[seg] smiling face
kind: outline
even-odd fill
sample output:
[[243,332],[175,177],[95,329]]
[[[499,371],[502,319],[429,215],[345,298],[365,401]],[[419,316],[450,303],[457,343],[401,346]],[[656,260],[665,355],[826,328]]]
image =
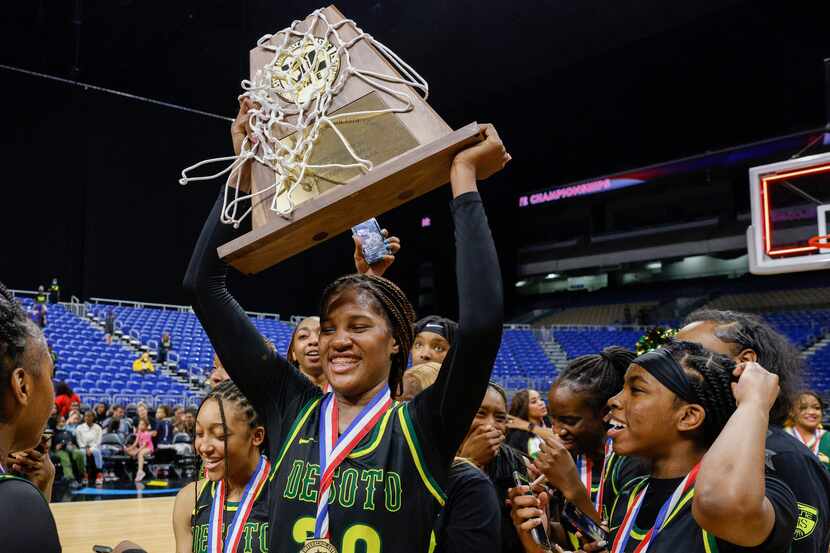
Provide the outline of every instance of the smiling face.
[[560,438],[566,449],[575,453],[593,452],[602,447],[606,431],[602,412],[598,412],[591,406],[586,392],[581,392],[566,381],[553,386],[549,393],[548,399],[550,406],[550,413],[554,431]]
[[201,407],[196,422],[195,441],[194,446],[207,472],[208,480],[217,481],[225,477],[226,457],[228,466],[232,472],[248,470],[252,462],[256,463],[265,436],[263,427],[251,428],[243,414],[233,402],[224,401],[223,405],[227,427],[223,427],[217,399],[208,399]]
[[626,372],[623,390],[609,400],[609,416],[611,427],[607,434],[613,439],[614,450],[617,454],[627,456],[635,455],[648,459],[664,456],[680,438],[679,423],[688,404],[678,400],[677,396],[639,365],[632,364]]
[[419,364],[427,362],[433,362],[442,363],[448,352],[450,347],[449,343],[442,335],[429,331],[425,331],[419,333],[416,337],[411,352],[412,354],[413,364]]
[[811,433],[815,432],[822,420],[822,408],[820,403],[816,397],[812,394],[804,393],[799,398],[794,407],[793,418],[796,425]]
[[476,414],[470,429],[470,433],[480,426],[489,425],[501,431],[503,435],[507,433],[507,409],[506,404],[502,396],[495,390],[489,386],[480,407]]
[[548,414],[547,406],[545,404],[538,391],[534,390],[529,390],[528,397],[528,415],[531,420],[540,420]]
[[300,322],[295,332],[291,345],[289,355],[289,360],[297,363],[303,372],[315,378],[319,377],[323,372],[320,354],[319,340],[320,334],[320,321],[318,317],[309,317]]
[[348,288],[332,296],[322,320],[319,343],[324,373],[332,387],[341,397],[356,398],[379,387],[389,379],[392,357],[399,349],[382,309],[370,293],[354,288]]

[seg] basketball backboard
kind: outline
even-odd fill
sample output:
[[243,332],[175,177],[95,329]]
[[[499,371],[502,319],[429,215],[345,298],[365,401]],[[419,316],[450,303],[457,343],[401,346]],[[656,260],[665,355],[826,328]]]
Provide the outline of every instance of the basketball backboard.
[[[826,237],[830,228],[830,152],[754,167],[749,170],[752,222],[747,231],[747,237],[750,269],[753,274],[771,274],[826,269],[830,268],[830,249],[818,248],[814,237]],[[819,243],[827,243],[828,239],[820,238]]]

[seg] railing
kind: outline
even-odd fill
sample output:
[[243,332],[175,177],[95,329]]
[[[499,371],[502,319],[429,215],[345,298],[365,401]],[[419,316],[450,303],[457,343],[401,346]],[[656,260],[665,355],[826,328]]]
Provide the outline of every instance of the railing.
[[[136,308],[154,308],[158,309],[193,313],[192,307],[187,305],[166,304],[151,302],[140,302],[117,299],[91,297],[88,302],[97,304],[124,306]],[[262,312],[246,311],[245,313],[250,316],[259,319],[268,319],[281,320],[279,314]],[[32,292],[35,294],[38,292]]]

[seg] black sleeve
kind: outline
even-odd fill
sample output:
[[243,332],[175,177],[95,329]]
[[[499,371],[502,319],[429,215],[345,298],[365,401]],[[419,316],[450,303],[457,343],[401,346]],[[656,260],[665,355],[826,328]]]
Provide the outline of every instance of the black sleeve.
[[505,441],[505,442],[512,447],[520,451],[525,455],[529,455],[528,448],[528,442],[532,434],[521,430],[513,429],[509,429]]
[[501,544],[501,511],[494,486],[486,475],[472,476],[468,474],[452,489],[451,508],[446,510],[443,530],[436,550],[441,553],[459,553],[493,551],[496,544]]
[[791,489],[783,482],[777,478],[767,475],[765,479],[765,493],[774,510],[775,520],[771,533],[763,543],[756,547],[738,549],[742,551],[751,551],[755,553],[772,553],[784,551],[789,551],[789,547],[792,542],[798,516],[798,511],[795,497]]
[[452,210],[455,228],[457,290],[459,301],[459,322],[453,343],[443,363],[436,382],[412,400],[411,405],[416,430],[423,435],[425,442],[435,446],[434,456],[427,461],[438,465],[433,467],[445,473],[467,432],[485,393],[501,339],[503,320],[503,292],[499,262],[480,195],[476,191],[460,195],[452,201]]
[[227,290],[227,265],[218,257],[217,248],[234,238],[233,226],[220,223],[220,213],[224,202],[221,192],[206,221],[193,253],[184,281],[184,287],[191,295],[194,310],[227,372],[263,418],[270,423],[273,416],[281,414],[289,401],[301,396],[314,394],[317,388],[286,360],[270,349],[242,308]]
[[0,483],[0,542],[4,551],[19,553],[61,553],[61,548],[55,522],[47,503],[39,492],[30,483],[14,480]]

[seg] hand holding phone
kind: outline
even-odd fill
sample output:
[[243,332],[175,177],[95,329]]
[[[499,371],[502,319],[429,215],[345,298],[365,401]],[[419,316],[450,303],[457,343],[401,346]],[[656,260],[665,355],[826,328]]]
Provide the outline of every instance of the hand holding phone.
[[364,222],[352,227],[352,233],[360,242],[363,255],[368,265],[372,265],[384,259],[390,252],[380,227],[376,219],[372,218]]
[[[529,530],[529,532],[534,542],[546,550],[550,549],[551,545],[546,532],[542,524],[540,524]],[[527,486],[530,484],[517,471],[513,471],[513,476],[514,482],[516,487]],[[528,491],[522,495],[529,496],[534,496],[533,492],[528,487]]]

